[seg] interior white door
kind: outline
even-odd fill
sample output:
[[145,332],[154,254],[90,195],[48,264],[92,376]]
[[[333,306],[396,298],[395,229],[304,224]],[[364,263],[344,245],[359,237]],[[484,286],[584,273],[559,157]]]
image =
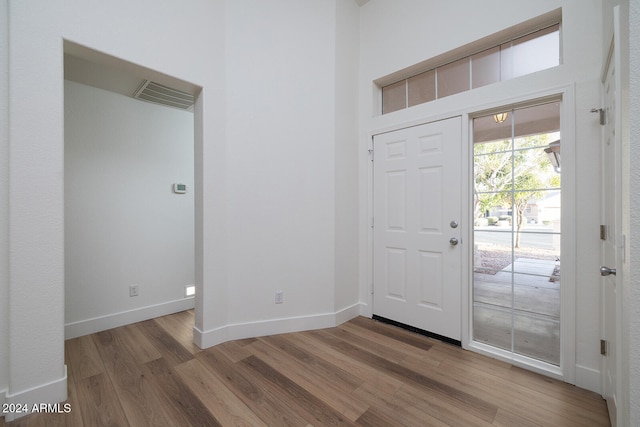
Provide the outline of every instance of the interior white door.
[[461,235],[459,224],[461,219],[461,182],[460,175],[461,131],[461,117],[448,119],[374,136],[374,246],[374,283],[373,314],[458,341],[461,337]]
[[603,395],[607,401],[612,426],[616,426],[619,419],[620,407],[619,400],[620,396],[621,340],[621,322],[622,302],[621,279],[624,250],[624,238],[622,234],[621,187],[621,142],[619,128],[620,119],[619,98],[616,91],[620,88],[619,67],[619,54],[617,48],[619,30],[614,16],[614,34],[603,82],[603,94],[605,121],[602,142],[602,221],[605,231],[602,242],[602,265],[601,269],[602,281],[602,330],[606,351],[602,359],[603,387]]

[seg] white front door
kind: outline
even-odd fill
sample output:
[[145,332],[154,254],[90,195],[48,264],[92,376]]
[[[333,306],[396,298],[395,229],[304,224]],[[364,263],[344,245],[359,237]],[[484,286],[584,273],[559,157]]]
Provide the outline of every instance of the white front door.
[[[617,91],[620,87],[619,68],[618,31],[617,22],[614,22],[614,35],[603,81],[603,92],[605,121],[602,142],[602,222],[604,230],[602,245],[602,265],[601,269],[602,281],[602,332],[605,345],[602,361],[603,387],[603,395],[607,401],[612,426],[616,426],[619,421],[620,405],[620,389],[621,379],[619,375],[621,366],[621,315],[622,299],[621,278],[624,249],[624,238],[622,234],[621,213],[621,142],[619,128],[620,119],[619,98]],[[615,268],[616,272],[608,271]]]
[[459,224],[461,220],[461,117],[448,119],[374,136],[374,157],[374,283],[373,314],[458,341],[461,339],[461,248],[462,242]]

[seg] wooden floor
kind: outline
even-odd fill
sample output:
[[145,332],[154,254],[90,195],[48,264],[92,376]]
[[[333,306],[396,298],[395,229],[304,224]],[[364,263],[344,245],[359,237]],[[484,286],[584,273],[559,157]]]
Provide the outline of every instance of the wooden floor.
[[605,403],[599,395],[418,335],[361,317],[335,328],[228,342],[206,350],[200,350],[190,342],[194,312],[188,311],[66,341],[70,414],[34,414],[6,424],[0,418],[0,426],[190,426],[318,426],[341,425],[408,426],[609,426]]

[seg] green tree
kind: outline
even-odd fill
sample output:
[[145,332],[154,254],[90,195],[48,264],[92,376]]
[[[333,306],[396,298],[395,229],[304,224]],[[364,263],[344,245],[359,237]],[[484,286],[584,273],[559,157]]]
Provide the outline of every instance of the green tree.
[[543,189],[560,188],[560,175],[554,171],[547,155],[543,150],[548,146],[551,134],[542,134],[507,140],[476,144],[474,148],[474,211],[476,219],[482,217],[484,213],[494,207],[508,207],[514,216],[516,233],[515,240],[515,247],[519,249],[521,229],[526,222],[525,213],[528,205],[543,196]]

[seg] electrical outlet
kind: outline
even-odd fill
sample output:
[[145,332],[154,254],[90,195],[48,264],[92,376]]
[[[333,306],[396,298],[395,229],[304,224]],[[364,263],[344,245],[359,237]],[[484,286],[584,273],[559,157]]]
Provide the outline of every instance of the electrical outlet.
[[195,295],[195,285],[191,284],[187,285],[185,285],[185,297],[190,297]]
[[129,291],[130,297],[134,297],[139,295],[139,285],[135,284],[131,285],[130,284]]
[[275,294],[275,304],[282,304],[284,301],[284,291],[276,291]]

